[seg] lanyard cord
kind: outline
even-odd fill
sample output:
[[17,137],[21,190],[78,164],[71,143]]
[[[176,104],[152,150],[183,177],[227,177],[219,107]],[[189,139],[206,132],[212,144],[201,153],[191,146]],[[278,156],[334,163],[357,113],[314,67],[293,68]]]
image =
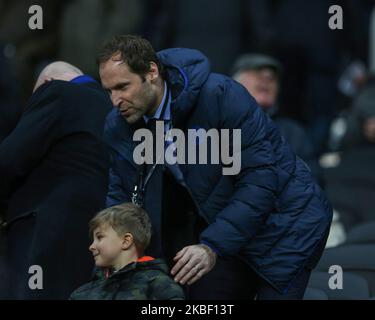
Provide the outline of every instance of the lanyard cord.
[[[143,206],[143,197],[147,183],[164,155],[162,153],[151,168],[147,174],[148,175],[144,178],[147,171],[147,167],[146,163],[140,164],[138,170],[136,183],[132,195],[132,202],[137,205]],[[170,96],[170,90],[167,84],[166,85],[167,87],[166,98],[164,102],[160,116],[160,119],[163,119],[166,110],[170,99],[169,94]],[[156,121],[156,119],[151,119],[148,121]]]

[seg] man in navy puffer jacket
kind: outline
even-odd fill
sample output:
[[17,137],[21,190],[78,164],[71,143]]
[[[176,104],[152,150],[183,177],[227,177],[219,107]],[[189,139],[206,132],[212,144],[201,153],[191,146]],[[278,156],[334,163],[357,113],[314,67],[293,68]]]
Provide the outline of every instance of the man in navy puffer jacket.
[[[193,299],[231,299],[252,298],[256,295],[258,299],[302,299],[311,272],[321,256],[328,234],[332,216],[332,209],[320,188],[313,180],[306,164],[294,154],[269,117],[265,115],[244,87],[226,76],[211,73],[207,58],[197,50],[187,49],[167,49],[156,54],[148,41],[137,36],[116,36],[104,46],[98,58],[99,70],[103,87],[108,90],[115,108],[108,116],[105,132],[105,137],[110,148],[112,161],[110,183],[107,201],[107,207],[131,200],[145,207],[149,213],[154,230],[148,254],[165,257],[172,268],[171,272],[176,281],[186,285],[188,296]],[[241,129],[241,171],[235,175],[223,175],[224,164],[186,164],[181,162],[174,166],[157,162],[145,165],[137,165],[133,156],[137,146],[132,135],[140,128],[152,128],[153,121],[164,120],[165,131],[171,127],[181,129],[187,138],[188,129]]]

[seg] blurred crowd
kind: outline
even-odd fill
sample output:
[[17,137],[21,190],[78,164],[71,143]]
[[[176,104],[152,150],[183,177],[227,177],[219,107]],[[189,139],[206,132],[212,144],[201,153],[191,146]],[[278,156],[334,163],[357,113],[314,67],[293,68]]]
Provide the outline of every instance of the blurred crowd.
[[[43,67],[54,60],[64,60],[75,65],[85,72],[97,78],[96,53],[103,41],[116,34],[137,34],[146,37],[157,50],[172,47],[197,48],[209,57],[213,71],[226,74],[243,84],[278,125],[285,138],[300,157],[308,164],[317,180],[327,193],[336,213],[328,246],[334,246],[344,243],[353,228],[375,219],[374,201],[375,197],[375,144],[375,0],[316,0],[312,1],[292,0],[189,0],[69,0],[65,1],[49,0],[0,0],[0,141],[14,128],[18,117],[32,92],[32,85]],[[328,25],[329,16],[328,10],[331,5],[339,5],[343,7],[344,30],[331,30]],[[29,6],[39,4],[43,10],[43,30],[29,30]]]

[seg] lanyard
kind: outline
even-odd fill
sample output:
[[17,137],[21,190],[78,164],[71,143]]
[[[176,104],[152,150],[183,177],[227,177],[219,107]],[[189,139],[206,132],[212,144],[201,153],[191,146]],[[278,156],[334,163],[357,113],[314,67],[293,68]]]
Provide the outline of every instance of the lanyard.
[[[137,172],[137,176],[136,183],[134,186],[132,194],[132,203],[142,208],[144,204],[144,199],[145,189],[148,182],[150,178],[155,170],[157,165],[160,163],[161,159],[164,155],[160,155],[159,160],[158,158],[151,168],[147,174],[147,167],[146,163],[139,165]],[[160,119],[163,119],[166,110],[170,99],[169,98],[170,91],[168,85],[167,86],[166,94],[166,98],[164,102],[160,116]],[[156,119],[150,119],[149,121],[151,121]]]

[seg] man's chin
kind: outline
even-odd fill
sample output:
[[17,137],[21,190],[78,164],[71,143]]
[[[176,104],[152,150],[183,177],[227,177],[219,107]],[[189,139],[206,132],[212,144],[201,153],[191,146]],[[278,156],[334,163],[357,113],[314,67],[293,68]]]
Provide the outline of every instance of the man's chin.
[[129,124],[133,124],[139,121],[141,117],[141,116],[137,114],[134,114],[128,117],[123,117],[126,121]]

